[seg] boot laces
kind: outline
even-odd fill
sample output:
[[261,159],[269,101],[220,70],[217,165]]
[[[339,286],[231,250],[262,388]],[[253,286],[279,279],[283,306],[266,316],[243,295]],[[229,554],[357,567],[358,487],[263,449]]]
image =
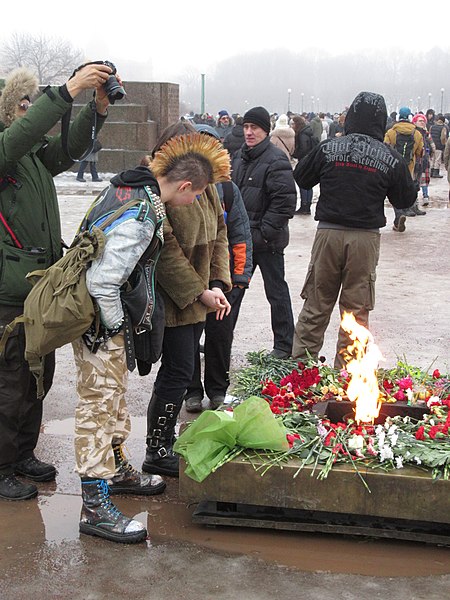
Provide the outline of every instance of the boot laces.
[[114,452],[116,459],[118,471],[121,473],[128,473],[132,475],[139,475],[139,472],[130,464],[125,455],[123,450],[122,443],[121,445],[114,447]]
[[100,497],[101,501],[101,505],[113,518],[117,520],[123,516],[121,512],[113,503],[110,498],[109,494],[109,490],[108,483],[104,480],[99,480],[97,485],[101,495]]

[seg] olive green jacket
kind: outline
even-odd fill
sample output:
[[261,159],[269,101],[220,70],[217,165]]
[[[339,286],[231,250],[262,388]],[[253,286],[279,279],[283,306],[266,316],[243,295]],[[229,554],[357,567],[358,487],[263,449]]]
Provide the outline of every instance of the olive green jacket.
[[[24,278],[28,271],[47,267],[61,257],[61,233],[59,207],[53,177],[71,167],[74,162],[64,153],[60,134],[51,137],[45,136],[72,105],[60,96],[59,87],[53,87],[41,95],[23,117],[17,119],[7,128],[0,132],[0,179],[10,176],[18,182],[14,185],[10,183],[0,193],[0,211],[23,250],[19,249],[4,225],[0,221],[0,304],[20,306],[31,287]],[[91,135],[92,103],[88,103],[70,125],[68,137],[69,153],[75,157],[80,157],[89,146]],[[97,114],[97,131],[106,119]]]

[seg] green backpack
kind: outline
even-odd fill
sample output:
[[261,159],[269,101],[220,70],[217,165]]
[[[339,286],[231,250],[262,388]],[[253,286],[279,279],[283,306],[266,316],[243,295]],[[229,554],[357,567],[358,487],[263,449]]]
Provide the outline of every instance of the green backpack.
[[103,230],[128,209],[143,202],[137,199],[126,203],[109,216],[99,227],[93,227],[91,232],[85,231],[78,235],[65,255],[47,269],[33,271],[26,276],[33,286],[24,303],[24,312],[5,327],[0,343],[0,356],[4,353],[9,336],[17,324],[23,323],[26,337],[25,358],[29,364],[30,369],[37,381],[37,394],[39,399],[44,396],[43,379],[43,363],[45,355],[79,338],[91,325],[96,320],[98,329],[100,323],[98,308],[89,293],[86,284],[86,270],[91,261],[101,256],[104,250],[106,239]]

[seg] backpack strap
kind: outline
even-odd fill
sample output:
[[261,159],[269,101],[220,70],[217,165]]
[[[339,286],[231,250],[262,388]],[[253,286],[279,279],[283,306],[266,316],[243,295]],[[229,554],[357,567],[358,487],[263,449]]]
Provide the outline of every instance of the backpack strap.
[[1,357],[4,353],[7,342],[11,334],[14,330],[17,325],[21,323],[31,323],[31,320],[23,315],[20,315],[12,321],[5,326],[2,336],[0,340],[0,355]]

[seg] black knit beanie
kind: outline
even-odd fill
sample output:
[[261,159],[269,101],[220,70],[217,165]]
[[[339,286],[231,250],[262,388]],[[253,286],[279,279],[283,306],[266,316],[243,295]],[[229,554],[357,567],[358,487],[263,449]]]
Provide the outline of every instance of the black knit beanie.
[[260,127],[268,134],[270,133],[271,129],[270,115],[268,111],[263,107],[260,106],[249,109],[244,115],[243,120],[243,124],[248,123],[252,123]]

